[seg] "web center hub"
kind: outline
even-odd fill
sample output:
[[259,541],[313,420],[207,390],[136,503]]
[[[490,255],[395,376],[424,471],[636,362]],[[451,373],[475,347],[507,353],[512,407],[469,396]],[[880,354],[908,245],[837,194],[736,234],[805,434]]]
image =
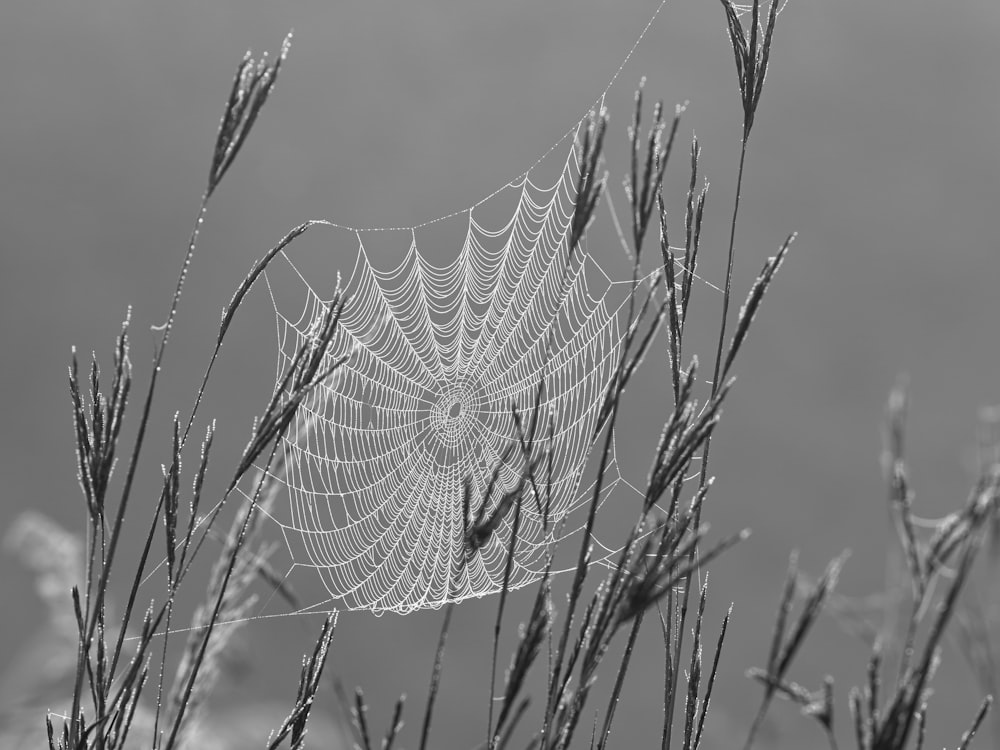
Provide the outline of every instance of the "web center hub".
[[444,391],[432,408],[430,417],[432,428],[438,437],[446,446],[457,446],[468,433],[473,423],[475,416],[475,411],[472,394],[469,388],[463,385]]

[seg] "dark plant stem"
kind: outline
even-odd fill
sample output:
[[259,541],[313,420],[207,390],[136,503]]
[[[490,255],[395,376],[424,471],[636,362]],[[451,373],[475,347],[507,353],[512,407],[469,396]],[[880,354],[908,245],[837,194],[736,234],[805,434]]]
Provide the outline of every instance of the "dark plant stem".
[[[507,596],[509,591],[510,577],[512,569],[521,516],[521,498],[517,499],[515,507],[515,512],[504,575],[497,615],[494,627],[494,634],[491,667],[488,713],[487,738],[487,750],[492,750],[496,743],[496,739],[493,733],[493,714],[494,694],[499,642],[502,622]],[[525,471],[531,471],[530,467]]]
[[[723,308],[711,387],[712,398],[718,393],[720,386],[719,380],[723,358],[724,346],[730,305],[734,258],[735,233],[740,204],[747,146],[746,130],[741,143],[741,151],[737,178],[736,193],[730,227],[730,235],[727,259],[727,269],[724,289]],[[682,613],[677,635],[678,640],[676,654],[679,658],[690,593],[690,575],[685,579],[681,605]],[[699,484],[699,488],[704,488],[709,480],[708,470],[711,442],[711,434],[706,437],[702,457]],[[674,687],[671,693],[670,715],[672,718],[674,699],[679,671],[675,669],[673,676]],[[696,529],[700,525],[701,517],[701,506],[698,506],[693,523]],[[669,745],[670,733],[668,730],[665,737],[665,746]],[[755,724],[762,720],[762,716],[755,720]],[[696,547],[692,552],[692,556],[696,554]],[[756,729],[750,731],[755,734]]]
[[[669,749],[672,736],[673,720],[675,710],[680,671],[680,660],[684,639],[684,632],[689,604],[690,574],[683,581],[684,590],[680,599],[680,612],[674,637],[676,641],[672,659],[671,684],[668,704],[665,710],[665,733],[663,747]],[[691,554],[693,560],[697,549],[697,545],[693,545]],[[696,511],[696,517],[700,517],[700,506]]]
[[222,580],[220,584],[213,611],[205,630],[198,654],[192,665],[178,713],[173,719],[171,730],[165,748],[171,750],[174,746],[183,723],[183,718],[192,693],[212,635],[217,624],[231,577],[247,534],[250,523],[257,508],[259,498],[279,443],[280,435],[273,444],[263,471],[251,498],[250,504],[236,539]]
[[664,615],[659,603],[657,603],[658,612],[660,619],[665,651],[664,658],[664,667],[663,726],[661,736],[661,750],[669,750],[669,746],[672,730],[673,717],[671,712],[672,708],[673,680],[674,665],[671,646],[673,627],[673,614],[675,610],[674,593],[672,589],[666,596],[666,604],[667,616]]
[[[206,212],[210,193],[206,192],[202,197],[195,223],[190,236],[182,267],[175,285],[167,320],[163,327],[163,335],[155,353],[152,370],[140,421],[115,519],[111,529],[111,535],[96,592],[93,615],[88,611],[89,624],[79,651],[70,721],[70,744],[75,747],[81,742],[79,715],[81,691],[85,664],[89,659],[90,646],[98,619],[97,613],[103,610],[105,595],[109,586],[109,579],[139,459],[143,448],[145,435],[149,422],[157,381],[176,316],[185,281],[191,265]],[[110,681],[114,673],[113,668],[107,677]],[[124,638],[124,626],[118,638]],[[157,517],[162,507],[162,502],[157,509]],[[116,648],[114,663],[120,650]],[[100,689],[105,690],[103,684]]]
[[424,719],[421,732],[420,750],[426,750],[436,697],[439,686],[446,641],[455,602],[449,602],[446,607],[444,620],[440,633],[435,656]]
[[611,731],[611,726],[616,710],[637,637],[641,626],[645,610],[640,610],[633,621],[621,663],[617,672],[612,694],[606,711],[604,723],[599,741],[597,745],[598,750],[605,750]]
[[153,729],[154,743],[159,733],[159,725],[163,702],[163,690],[166,667],[167,654],[173,609],[174,596],[175,592],[171,591],[168,598],[164,634],[160,660],[155,713],[154,716],[154,731]]
[[[719,380],[721,369],[731,296],[731,291],[734,263],[734,248],[736,228],[741,199],[742,186],[748,138],[744,137],[741,144],[741,151],[737,179],[735,201],[730,226],[730,235],[727,260],[727,268],[724,291],[722,317],[719,330],[719,335],[713,373],[711,393],[714,397],[720,387]],[[707,481],[710,446],[711,442],[710,438],[706,441],[702,459],[701,476],[701,482],[702,486]]]
[[180,300],[186,280],[192,264],[202,226],[204,222],[211,191],[206,191],[202,198],[195,224],[189,240],[187,249],[175,287],[167,319],[162,327],[163,333],[159,348],[156,364],[158,370],[175,322]]
[[[139,587],[142,581],[143,575],[156,531],[158,526],[158,522],[166,497],[165,490],[161,495],[158,503],[150,520],[150,525],[131,586],[125,612],[122,618],[122,624],[131,622],[131,617],[137,597]],[[116,668],[123,648],[126,631],[124,627],[120,629],[112,656],[111,667],[108,673],[109,684],[116,672]]]
[[[548,739],[548,734],[561,691],[559,687],[565,653],[576,608],[588,567],[590,551],[592,547],[591,537],[601,493],[610,456],[618,410],[619,399],[615,398],[612,403],[612,407],[594,487],[583,532],[579,555],[575,568],[567,610],[550,677],[550,686],[542,730],[541,743],[544,747]],[[620,364],[618,372],[622,371]]]
[[750,750],[754,742],[756,735],[759,730],[768,711],[770,701],[769,697],[765,697],[760,706],[751,726],[746,740],[744,744],[744,750]]
[[[220,353],[231,320],[249,290],[256,282],[276,255],[295,239],[314,226],[328,223],[314,220],[299,225],[285,235],[254,267],[234,296],[225,313],[214,350],[204,373],[190,414],[180,439],[180,449],[184,448],[195,420],[213,370]],[[125,607],[122,623],[130,622],[140,584],[143,577],[163,505],[166,499],[167,485],[165,479],[158,503],[154,512]],[[217,518],[219,506],[208,521],[205,532],[196,544],[195,554],[190,555],[175,584],[175,588],[184,577],[201,544]],[[113,676],[124,644],[125,628],[121,628],[112,657],[109,679]],[[190,245],[189,254],[185,260],[185,266],[178,281],[179,287],[183,285],[183,277],[190,266]],[[181,291],[177,288],[171,310],[174,315]],[[199,223],[204,218],[204,206],[199,215]],[[190,543],[189,539],[185,544],[185,553]],[[152,373],[155,379],[159,367]],[[198,239],[196,231],[191,240]]]

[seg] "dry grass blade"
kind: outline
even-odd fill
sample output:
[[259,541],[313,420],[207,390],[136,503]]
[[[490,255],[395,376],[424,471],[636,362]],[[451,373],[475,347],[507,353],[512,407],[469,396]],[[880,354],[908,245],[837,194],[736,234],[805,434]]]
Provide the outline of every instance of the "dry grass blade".
[[678,307],[675,271],[674,267],[675,257],[669,246],[666,223],[665,210],[661,210],[661,250],[663,258],[664,276],[664,283],[667,295],[668,350],[669,362],[675,405],[680,401],[680,378],[681,368],[680,364],[682,336],[681,321]]
[[924,645],[921,657],[915,666],[908,668],[899,681],[896,692],[884,714],[884,719],[874,735],[873,747],[882,750],[904,747],[909,737],[917,709],[925,701],[925,690],[936,668],[939,656],[939,644],[949,621],[955,611],[959,593],[963,588],[982,540],[974,537],[966,542],[955,576],[937,609],[937,614]]
[[439,636],[429,688],[426,708],[421,733],[421,737],[419,746],[420,750],[426,750],[432,721],[435,702],[439,687],[447,636],[454,607],[454,603],[448,603],[445,609],[445,616]]
[[[642,141],[639,134],[643,98],[642,93],[645,82],[643,78],[635,94],[635,104],[632,123],[629,129],[629,137],[631,145],[631,169],[630,178],[626,183],[626,190],[629,197],[632,211],[633,247],[637,259],[641,253],[646,232],[659,194],[664,174],[683,109],[678,107],[665,143],[663,135],[666,125],[663,119],[663,106],[661,101],[654,106],[653,121],[646,138],[644,158],[640,156],[640,145]],[[639,174],[639,162],[642,161],[642,175]]]
[[845,552],[829,563],[823,574],[806,598],[803,609],[797,622],[776,666],[778,675],[783,675],[788,669],[792,659],[801,646],[808,632],[817,619],[827,599],[834,589],[841,569],[849,553]]
[[926,705],[922,705],[918,712],[917,721],[917,739],[916,750],[922,750],[924,745],[926,733],[926,725],[927,709]]
[[870,750],[872,734],[872,729],[864,711],[862,693],[858,688],[853,688],[849,694],[849,706],[853,722],[856,743],[858,750]]
[[348,361],[348,355],[333,359],[330,354],[333,340],[339,329],[339,324],[346,300],[343,296],[338,296],[326,309],[322,318],[317,322],[312,333],[299,348],[262,416],[255,422],[253,434],[246,448],[226,494],[234,490],[239,481],[255,464],[262,453],[288,430],[300,405],[311,392]]
[[[511,509],[515,507],[519,509],[529,481],[527,469],[522,475],[517,485],[511,490],[505,492],[495,504],[493,510],[486,516],[486,510],[490,505],[490,496],[486,494],[474,520],[467,528],[464,541],[467,555],[473,553],[481,549],[493,535]],[[464,494],[464,498],[468,498],[471,491],[469,483],[466,479]],[[463,504],[468,506],[468,499],[463,499]]]
[[507,672],[505,691],[495,730],[492,734],[492,742],[497,743],[497,737],[508,730],[508,719],[512,725],[518,718],[515,703],[525,683],[528,672],[539,654],[544,641],[549,634],[553,614],[550,600],[551,594],[547,572],[538,588],[532,610],[527,622],[521,629],[519,641],[510,667]]
[[700,192],[696,192],[696,188],[701,147],[696,137],[692,137],[690,168],[691,174],[687,197],[685,220],[685,250],[682,262],[684,273],[681,298],[682,316],[682,326],[686,322],[697,265],[704,211],[708,190],[708,182],[705,182]]
[[509,442],[497,460],[483,494],[482,501],[473,516],[472,509],[472,482],[469,476],[463,477],[463,504],[462,515],[464,544],[467,554],[479,550],[490,538],[516,500],[523,492],[527,477],[523,475],[517,488],[503,494],[493,506],[493,512],[489,511],[494,490],[508,462],[518,448],[515,442]]
[[401,696],[396,702],[392,719],[386,733],[381,746],[381,750],[392,750],[397,734],[402,727],[402,713],[405,700],[405,696]]
[[[241,553],[256,526],[260,501],[263,493],[270,487],[269,473],[280,439],[285,433],[306,396],[345,361],[343,357],[330,364],[329,348],[338,327],[343,305],[343,299],[329,306],[312,334],[298,349],[280,385],[276,390],[262,416],[256,423],[253,435],[223,498],[228,497],[261,454],[270,446],[269,454],[243,514],[237,516],[231,542],[215,568],[222,573],[210,583],[210,600],[215,604],[205,608],[202,615],[203,626],[192,631],[199,644],[189,650],[181,675],[173,694],[175,711],[165,750],[171,750],[186,727],[185,716],[198,703],[191,701],[199,687],[211,679],[202,674],[203,668],[212,666],[215,659],[211,658],[225,643],[213,642],[213,633],[223,614],[229,610],[225,620],[239,620],[250,599],[239,601],[237,594],[246,588],[256,575],[257,566]],[[219,503],[212,521],[223,504]],[[212,528],[209,521],[205,534]],[[234,580],[239,584],[230,589]]]
[[[526,696],[520,701],[511,718],[495,746],[497,750],[504,750],[508,747],[513,733],[523,717],[530,705],[530,698]],[[537,738],[531,742],[537,741]]]
[[763,683],[765,692],[759,709],[752,724],[744,746],[748,750],[752,746],[774,696],[779,692],[802,698],[801,702],[808,706],[813,702],[809,694],[786,680],[786,675],[793,659],[803,644],[808,633],[817,620],[826,601],[834,589],[841,568],[847,556],[846,552],[830,562],[821,577],[806,595],[801,612],[786,640],[786,622],[792,607],[798,576],[796,566],[796,557],[794,553],[790,562],[789,573],[782,595],[766,668],[752,670],[747,674]]
[[963,735],[958,750],[968,750],[972,741],[983,722],[992,704],[993,699],[992,696],[987,696],[982,702],[972,723],[969,729]]
[[268,64],[266,53],[256,62],[248,50],[238,68],[217,135],[208,184],[208,195],[214,191],[234,161],[275,85],[281,66],[285,60],[290,47],[292,34],[288,33],[282,44],[280,52],[273,64]]
[[[891,510],[909,567],[914,595],[910,614],[905,623],[905,632],[900,652],[898,674],[884,707],[880,706],[880,692],[882,659],[880,644],[876,643],[869,665],[866,688],[852,696],[852,709],[861,747],[882,750],[897,750],[906,746],[916,724],[918,741],[922,743],[923,708],[929,693],[928,686],[939,661],[939,643],[953,618],[964,623],[957,609],[960,593],[968,579],[973,562],[984,543],[989,522],[997,504],[997,484],[994,469],[986,465],[964,508],[946,517],[937,527],[925,545],[916,538],[916,525],[912,517],[911,496],[904,459],[906,396],[904,389],[899,385],[890,396],[883,463],[887,474]],[[918,637],[925,615],[936,602],[936,614],[922,645],[918,649]],[[935,597],[935,585],[946,588],[941,596]],[[951,572],[943,567],[956,557]]]
[[768,66],[778,8],[778,0],[772,0],[769,7],[767,21],[761,38],[760,11],[760,0],[754,0],[751,11],[750,34],[748,38],[731,0],[721,0],[725,10],[730,38],[732,45],[737,69],[740,91],[744,109],[744,138],[749,134],[760,98]]
[[[176,735],[182,740],[191,734],[200,717],[204,702],[219,678],[219,661],[240,628],[236,623],[247,615],[257,599],[248,592],[257,575],[257,566],[252,556],[240,554],[237,548],[239,540],[252,537],[257,517],[248,503],[234,519],[219,556],[210,573],[204,601],[197,607],[191,621],[191,626],[170,692],[165,705],[177,728]],[[216,629],[217,622],[227,623],[224,627]],[[247,531],[241,536],[245,523]]]
[[578,244],[583,237],[592,217],[597,202],[605,187],[605,179],[597,179],[597,172],[603,152],[603,142],[608,122],[607,110],[602,109],[597,113],[591,112],[584,124],[582,142],[579,147],[577,158],[581,170],[577,180],[575,204],[567,244],[567,262],[568,264]]
[[713,690],[719,667],[722,648],[732,614],[733,608],[731,604],[723,621],[717,643],[709,678],[701,708],[694,740],[691,746],[695,750],[700,747]]
[[868,712],[869,733],[874,737],[874,731],[880,720],[879,696],[881,683],[881,673],[882,655],[880,646],[877,641],[868,663],[867,674],[867,682],[865,694],[867,698]]
[[[615,681],[605,714],[604,724],[602,729],[597,747],[601,750],[606,747],[610,736],[611,728],[619,701],[621,692],[634,649],[637,637],[642,623],[643,613],[639,613],[633,620],[628,636],[624,652],[616,674]],[[596,729],[596,714],[595,716],[595,731]]]
[[[653,606],[672,591],[674,586],[686,578],[692,571],[716,558],[731,547],[749,537],[749,530],[744,530],[724,538],[706,551],[692,557],[692,551],[697,549],[709,529],[706,524],[684,536],[683,530],[676,534],[672,526],[664,526],[656,551],[644,546],[637,551],[622,585],[622,592],[616,614],[619,624],[629,621],[640,613]],[[695,508],[687,516],[686,526],[697,512]],[[647,560],[647,556],[652,556],[652,563]]]
[[[69,373],[77,456],[78,477],[87,505],[89,530],[85,572],[86,592],[82,602],[77,586],[73,588],[73,600],[79,636],[69,735],[71,745],[79,744],[84,738],[85,725],[80,721],[85,675],[93,707],[101,722],[106,721],[108,689],[105,684],[109,670],[106,647],[105,596],[124,515],[125,497],[120,504],[108,538],[106,518],[106,497],[116,460],[117,447],[131,383],[131,367],[128,356],[128,315],[115,345],[114,364],[115,371],[109,396],[101,390],[100,370],[95,357],[92,361],[89,380],[89,405],[81,386],[75,349]],[[96,634],[96,655],[91,655]],[[112,711],[121,711],[123,706],[113,706]]]
[[180,484],[180,477],[182,468],[180,427],[177,414],[173,422],[172,445],[172,460],[166,472],[166,497],[164,505],[164,520],[166,543],[166,554],[168,582],[173,582],[176,577],[175,571],[177,547],[177,529],[179,522]]
[[95,356],[91,362],[88,399],[83,396],[75,347],[69,372],[69,382],[73,411],[73,423],[75,429],[78,479],[83,490],[89,511],[92,516],[103,517],[107,491],[115,461],[116,449],[131,385],[131,364],[129,360],[128,328],[130,320],[130,310],[122,325],[122,329],[116,341],[114,356],[114,376],[109,394],[105,395],[100,386],[100,369]]
[[686,750],[692,750],[696,731],[696,721],[699,705],[699,694],[701,678],[703,649],[701,637],[702,626],[708,590],[708,577],[706,576],[699,598],[698,608],[695,618],[690,664],[687,677],[688,683],[688,689],[685,697],[684,714],[684,731],[682,747]]
[[910,490],[903,450],[905,442],[905,424],[907,408],[907,398],[905,382],[899,382],[890,395],[887,409],[886,426],[886,446],[883,459],[889,493],[890,513],[895,522],[898,536],[902,545],[910,575],[914,599],[923,602],[929,580],[929,571],[925,563],[926,556],[918,545],[912,512],[913,494]]
[[319,688],[323,670],[326,663],[336,624],[337,617],[336,613],[328,615],[325,620],[311,656],[304,657],[296,698],[292,709],[275,734],[268,746],[268,750],[276,750],[283,741],[288,737],[291,750],[301,750],[304,746],[308,720]]
[[320,221],[308,221],[299,225],[289,232],[264,256],[256,261],[250,271],[238,287],[228,305],[224,308],[219,331],[217,337],[217,347],[221,345],[236,312],[240,307],[246,296],[259,278],[267,269],[274,258],[296,239],[312,227],[327,223]]
[[[103,748],[125,742],[141,671],[132,663],[112,696],[125,633],[132,617],[135,599],[160,513],[166,511],[168,543],[168,579],[179,580],[176,552],[178,524],[177,501],[180,449],[188,432],[174,442],[174,457],[164,479],[164,487],[150,523],[149,534],[132,582],[129,598],[113,649],[106,644],[105,601],[136,473],[150,419],[158,377],[178,310],[180,297],[194,256],[209,198],[235,158],[272,88],[278,65],[251,73],[245,60],[238,72],[216,144],[208,186],[203,195],[174,290],[165,324],[153,328],[163,333],[154,351],[153,366],[124,479],[119,503],[110,526],[105,521],[105,500],[130,382],[126,332],[124,328],[116,350],[116,376],[110,399],[97,399],[88,425],[74,357],[71,380],[81,479],[90,517],[91,552],[88,565],[86,596],[81,606],[81,631],[68,730],[63,733],[68,747],[86,747],[93,737],[94,747]],[[84,680],[86,676],[95,715],[94,721],[88,728],[83,719]],[[96,362],[91,371],[91,395],[96,396],[100,385]],[[139,654],[147,653],[149,633],[137,648]],[[96,634],[96,654],[91,654]],[[105,727],[92,736],[95,727]],[[160,616],[152,618],[158,627]],[[287,39],[282,55],[287,51]]]
[[[721,319],[712,379],[713,395],[720,386],[720,374],[727,331],[734,263],[735,234],[741,199],[748,140],[752,127],[763,84],[769,57],[777,11],[777,0],[772,0],[768,26],[761,44],[757,42],[760,0],[753,0],[750,40],[747,39],[731,0],[721,0],[726,14],[730,37],[735,57],[744,112],[744,124],[734,203],[731,221]],[[708,476],[710,441],[706,446],[702,461],[702,483]],[[738,348],[731,346],[727,359],[731,360]],[[745,316],[748,324],[754,315],[750,312]],[[770,275],[777,271],[775,266]]]
[[[644,167],[640,178],[640,145],[639,126],[642,104],[641,90],[637,94],[633,122],[629,133],[632,158],[631,178],[628,187],[633,223],[633,273],[626,325],[627,332],[618,363],[604,396],[593,435],[594,441],[604,429],[605,436],[585,522],[562,630],[551,660],[546,705],[539,743],[543,746],[564,745],[570,741],[599,662],[617,625],[613,615],[617,610],[616,599],[622,591],[611,584],[591,600],[574,646],[568,651],[571,630],[591,556],[591,535],[610,457],[618,406],[624,390],[665,316],[667,301],[660,305],[649,328],[634,352],[633,346],[639,331],[638,326],[652,303],[654,284],[636,316],[635,304],[642,241],[657,203],[670,144],[678,126],[676,117],[667,145],[662,142],[662,107],[656,107],[653,124],[646,139]],[[566,694],[569,679],[579,658],[581,671],[580,684],[573,696]],[[596,125],[592,117],[584,138],[585,145],[592,143],[589,134],[593,129],[603,137],[606,115]],[[589,205],[580,195],[585,195],[586,184],[581,182],[577,192],[577,212]],[[585,172],[594,173],[599,153],[592,150],[591,167],[584,167]],[[572,238],[586,225],[574,219]],[[624,547],[626,555],[632,543],[631,537]]]
[[740,310],[735,332],[727,352],[724,365],[722,369],[722,377],[725,378],[729,373],[733,363],[745,340],[755,315],[778,270],[779,270],[796,235],[793,233],[786,238],[776,255],[769,258],[750,289],[746,301]]
[[355,706],[352,715],[362,742],[362,750],[372,750],[370,741],[366,715],[367,711],[367,707],[365,703],[363,693],[359,687],[355,692]]
[[[493,720],[494,690],[496,678],[496,667],[501,629],[504,611],[510,584],[510,577],[513,566],[521,519],[521,498],[519,493],[516,503],[515,511],[504,570],[497,615],[494,626],[494,631],[489,688],[488,717],[487,728],[487,749],[491,749],[495,739],[493,728]],[[523,487],[524,478],[522,474],[521,486]]]

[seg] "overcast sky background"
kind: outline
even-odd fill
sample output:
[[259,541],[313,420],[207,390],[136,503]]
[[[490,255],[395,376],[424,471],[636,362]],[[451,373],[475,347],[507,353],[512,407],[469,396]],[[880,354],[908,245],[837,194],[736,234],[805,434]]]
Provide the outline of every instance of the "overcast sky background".
[[[133,305],[133,361],[139,385],[145,384],[153,337],[146,331],[164,315],[208,167],[213,138],[234,67],[246,48],[276,50],[288,28],[296,29],[293,50],[275,94],[211,210],[165,368],[142,483],[148,503],[167,452],[169,416],[187,409],[212,341],[219,312],[250,265],[292,226],[315,217],[356,226],[412,225],[469,206],[523,171],[582,115],[605,86],[657,5],[654,0],[495,2],[352,0],[341,2],[36,2],[8,2],[0,13],[0,380],[6,403],[0,439],[0,528],[29,507],[82,530],[83,506],[76,484],[65,372],[71,345],[106,356],[127,306]],[[814,574],[846,546],[854,551],[841,580],[841,592],[861,597],[883,586],[888,527],[879,461],[882,406],[898,373],[909,373],[913,400],[910,447],[919,513],[938,517],[958,506],[970,485],[977,410],[1000,400],[998,208],[1000,204],[999,8],[986,0],[889,2],[793,0],[781,17],[766,89],[751,142],[736,258],[737,297],[790,230],[801,233],[752,334],[712,457],[717,483],[707,513],[717,534],[750,525],[754,537],[712,567],[711,637],[728,602],[736,603],[707,746],[726,747],[743,738],[760,694],[742,673],[763,662],[788,553],[798,547],[803,569]],[[704,246],[705,275],[720,284],[738,156],[741,111],[722,9],[714,0],[669,1],[612,91],[608,167],[619,206],[631,90],[644,74],[650,99],[691,103],[680,130],[681,157],[695,129],[711,186]],[[342,616],[329,668],[349,687],[361,683],[372,700],[374,725],[384,726],[399,692],[408,693],[409,747],[414,744],[441,614],[432,612],[403,617]],[[203,414],[218,419],[220,468],[235,459],[273,380],[275,350],[271,304],[258,294],[235,329]],[[435,746],[463,748],[482,740],[493,598],[459,607],[445,667]],[[245,628],[246,671],[218,700],[229,705],[291,695],[301,653],[308,649],[320,622],[300,616]],[[658,740],[662,650],[653,626],[642,641],[616,721],[615,747],[646,747]],[[861,681],[867,648],[825,620],[793,669],[792,678],[815,688],[827,672],[837,677],[839,722],[847,721],[847,689]],[[0,564],[0,672],[13,661],[43,616],[29,576],[7,555]],[[929,745],[955,744],[979,698],[970,676],[953,650],[946,653],[931,711]],[[625,470],[641,482],[648,459],[645,436],[663,405],[656,380],[659,357],[633,393],[635,436],[625,436]],[[761,746],[793,748],[820,742],[816,729],[787,705],[777,705]],[[673,164],[668,200],[680,216],[686,168],[682,157]],[[428,252],[442,262],[458,253],[460,235]],[[510,625],[524,617],[530,593],[513,596]],[[719,297],[702,287],[706,316],[717,315]],[[330,246],[350,272],[354,248]]]

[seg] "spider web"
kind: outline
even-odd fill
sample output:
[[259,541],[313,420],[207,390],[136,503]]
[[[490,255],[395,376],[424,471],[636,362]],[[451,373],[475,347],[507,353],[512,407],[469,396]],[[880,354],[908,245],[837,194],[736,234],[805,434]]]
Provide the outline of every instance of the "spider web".
[[[539,580],[556,544],[580,531],[594,488],[590,460],[601,403],[621,354],[630,295],[655,284],[652,274],[632,280],[612,280],[584,241],[569,249],[568,234],[574,210],[581,120],[520,177],[469,208],[414,227],[359,229],[322,222],[350,233],[356,258],[347,283],[323,291],[317,278],[301,270],[288,249],[275,259],[295,281],[296,296],[287,304],[273,285],[274,267],[265,274],[275,313],[278,347],[276,383],[280,383],[297,350],[313,335],[330,305],[346,300],[326,365],[345,357],[347,362],[307,397],[283,441],[280,480],[288,487],[286,514],[269,513],[282,532],[294,571],[308,568],[321,582],[329,597],[301,608],[298,613],[339,609],[405,613],[501,591],[510,555],[510,590]],[[477,510],[489,516],[504,493],[514,491],[533,460],[543,481],[524,490],[518,533],[511,548],[513,513],[502,514],[494,532],[471,553],[465,535]],[[456,216],[466,220],[465,234],[452,261],[437,266],[422,249],[421,229]],[[402,231],[408,238],[398,265],[382,271],[371,261],[368,246],[375,234]],[[642,494],[622,476],[613,446],[598,502],[601,506],[619,490]],[[555,180],[536,179],[535,170],[567,144],[565,160]],[[598,109],[666,2],[657,8],[597,102]],[[535,416],[540,436],[521,447],[516,411],[523,426]],[[617,550],[594,539],[593,564],[608,564]],[[513,194],[515,206],[503,222],[483,217]],[[608,190],[604,192],[619,242],[628,251]],[[751,6],[736,5],[737,14],[744,16]],[[678,264],[678,281],[688,272]]]
[[[278,521],[295,565],[314,569],[337,608],[405,612],[500,591],[512,537],[512,512],[502,517],[494,533],[472,554],[465,543],[471,515],[484,504],[488,516],[502,496],[518,487],[529,460],[538,463],[539,483],[525,489],[509,584],[514,589],[539,579],[553,543],[576,530],[566,520],[590,499],[590,488],[581,487],[602,401],[620,356],[625,327],[621,317],[628,295],[610,293],[622,282],[612,282],[582,245],[571,252],[568,245],[579,165],[574,144],[555,183],[541,187],[527,175],[501,192],[516,193],[516,207],[505,224],[487,228],[476,219],[499,194],[469,210],[464,241],[453,262],[437,267],[420,252],[416,229],[410,230],[409,249],[397,267],[380,272],[368,258],[366,231],[355,230],[357,261],[341,293],[346,299],[337,335],[327,353],[329,364],[347,356],[346,363],[307,397],[284,441],[283,476],[289,495],[288,521]],[[300,303],[291,316],[283,310],[268,275],[277,322],[279,383],[299,347],[310,337],[336,295],[319,293],[286,253],[280,257],[300,283]],[[614,460],[606,473],[602,501],[614,492],[622,478]],[[532,418],[540,425],[536,439],[519,444]]]

